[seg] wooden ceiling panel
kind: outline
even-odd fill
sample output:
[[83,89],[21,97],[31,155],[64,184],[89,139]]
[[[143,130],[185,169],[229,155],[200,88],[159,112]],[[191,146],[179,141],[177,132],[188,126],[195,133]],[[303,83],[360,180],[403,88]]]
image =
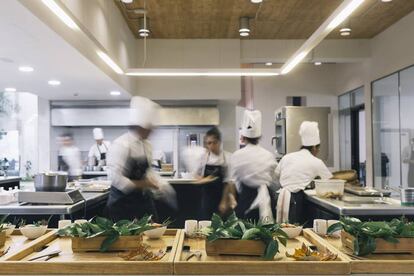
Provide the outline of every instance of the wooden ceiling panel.
[[[251,18],[250,22],[251,32],[250,39],[307,39],[339,5],[343,0],[264,0],[262,4],[253,4],[248,0],[146,0],[145,5],[150,22],[151,38],[177,39],[218,38],[239,38],[238,30],[240,17],[246,16]],[[383,3],[379,0],[367,0],[344,24],[352,28],[352,35],[346,38],[372,38],[409,13],[414,10],[414,0],[394,0],[389,3]],[[136,14],[134,10],[144,8],[144,0],[136,0],[130,4],[125,4],[118,0],[114,0],[122,13],[134,35],[138,38],[138,19],[144,15]],[[343,38],[338,34],[339,27],[330,34],[328,38]]]

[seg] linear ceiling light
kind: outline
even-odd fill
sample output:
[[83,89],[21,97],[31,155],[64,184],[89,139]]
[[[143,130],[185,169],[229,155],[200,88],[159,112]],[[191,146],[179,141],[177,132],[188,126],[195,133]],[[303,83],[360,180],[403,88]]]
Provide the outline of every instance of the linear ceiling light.
[[329,17],[302,45],[287,61],[281,68],[281,73],[286,74],[292,70],[295,66],[305,58],[307,54],[315,48],[328,34],[340,24],[357,8],[365,1],[363,0],[344,0],[340,5]]
[[329,23],[328,28],[329,29],[331,30],[334,29],[340,24],[354,11],[365,1],[363,0],[353,0],[351,1],[347,1],[349,2],[335,18]]
[[124,73],[122,69],[105,53],[101,51],[97,51],[97,55],[110,67],[118,74],[122,74]]
[[252,76],[276,76],[280,74],[279,69],[157,69],[153,68],[149,69],[143,69],[137,68],[127,70],[126,75],[131,76],[164,77],[177,77],[200,76],[229,77]]
[[79,29],[78,25],[77,25],[69,15],[53,0],[42,0],[43,4],[45,4],[58,18],[70,28],[73,29]]

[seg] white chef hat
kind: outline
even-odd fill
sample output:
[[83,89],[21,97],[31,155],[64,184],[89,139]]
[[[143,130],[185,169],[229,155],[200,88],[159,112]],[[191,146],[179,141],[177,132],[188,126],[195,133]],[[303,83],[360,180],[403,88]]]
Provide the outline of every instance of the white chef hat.
[[257,138],[261,137],[262,133],[262,116],[260,111],[256,110],[250,111],[251,110],[247,110],[244,112],[244,116],[242,124],[241,135],[248,138]]
[[301,137],[302,145],[305,146],[315,146],[320,144],[320,137],[319,133],[318,122],[304,121],[301,125],[299,130],[299,134]]
[[99,140],[104,139],[104,134],[102,128],[94,128],[93,131],[93,136],[95,140]]
[[130,113],[129,124],[133,126],[140,126],[147,129],[152,127],[156,122],[158,118],[159,105],[147,98],[142,97],[138,96],[134,96],[131,100],[130,105]]

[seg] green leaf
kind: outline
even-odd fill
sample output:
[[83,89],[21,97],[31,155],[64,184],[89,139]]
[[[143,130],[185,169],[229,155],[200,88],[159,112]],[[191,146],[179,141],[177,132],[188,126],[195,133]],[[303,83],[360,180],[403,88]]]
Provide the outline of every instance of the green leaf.
[[332,224],[332,225],[328,227],[327,232],[329,234],[331,234],[335,232],[343,229],[343,226],[341,222],[337,222],[339,223]]
[[95,221],[98,226],[104,229],[108,229],[112,228],[113,224],[111,220],[101,217],[96,217]]
[[223,222],[221,218],[218,214],[214,213],[212,217],[212,222],[211,227],[214,229],[216,229],[223,226]]
[[242,238],[242,240],[252,240],[256,238],[261,231],[259,230],[261,229],[256,228],[252,228],[247,230],[246,231],[243,235]]
[[273,240],[268,243],[267,243],[264,255],[264,258],[267,260],[273,260],[274,257],[279,250],[278,249],[278,245],[276,241]]
[[106,239],[102,242],[100,250],[102,252],[106,252],[110,247],[119,237],[119,233],[114,231],[109,234]]

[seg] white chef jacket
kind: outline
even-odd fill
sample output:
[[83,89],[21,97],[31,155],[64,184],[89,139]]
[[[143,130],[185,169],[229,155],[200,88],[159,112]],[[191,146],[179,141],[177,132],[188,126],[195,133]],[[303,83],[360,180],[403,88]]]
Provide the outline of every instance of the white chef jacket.
[[230,165],[231,157],[231,153],[230,153],[226,151],[221,151],[219,155],[213,154],[215,153],[209,152],[205,153],[205,154],[201,160],[200,166],[197,170],[197,174],[200,176],[204,176],[205,170],[205,166],[207,165],[218,166],[222,166],[226,168],[226,172],[224,180],[225,184],[226,183],[230,181],[231,172]]
[[59,155],[62,156],[63,161],[67,164],[69,169],[68,174],[71,176],[78,176],[82,175],[82,167],[81,154],[79,149],[75,146],[63,146],[59,151]]
[[276,169],[276,174],[279,178],[279,181],[282,188],[280,191],[277,207],[278,223],[283,222],[288,220],[291,192],[295,193],[305,189],[316,177],[320,177],[322,179],[328,179],[332,178],[332,174],[322,160],[316,157],[307,149],[302,149],[302,150],[285,155],[280,161]]
[[146,173],[146,177],[153,179],[159,185],[159,189],[153,194],[166,202],[172,207],[176,207],[176,199],[175,192],[171,185],[167,181],[162,179],[159,175],[155,173],[151,167],[152,155],[152,147],[148,140],[139,137],[131,132],[127,132],[115,140],[111,145],[108,156],[109,177],[111,181],[111,185],[123,192],[127,194],[137,189],[137,188],[130,179],[123,174],[124,172],[125,165],[129,157],[136,159],[145,158],[147,159],[149,167]]
[[259,145],[247,144],[244,148],[240,149],[233,153],[230,164],[231,170],[231,178],[235,181],[237,190],[240,191],[240,187],[241,183],[250,187],[258,189],[258,195],[248,210],[259,208],[260,218],[263,219],[273,219],[271,208],[271,199],[267,188],[270,187],[276,183],[276,178],[275,171],[277,164],[275,157],[272,153],[266,150]]
[[101,157],[101,153],[108,153],[110,145],[110,142],[108,141],[103,141],[102,145],[98,145],[97,143],[93,144],[90,149],[88,155],[88,157],[94,157],[97,159],[95,160],[100,160]]

